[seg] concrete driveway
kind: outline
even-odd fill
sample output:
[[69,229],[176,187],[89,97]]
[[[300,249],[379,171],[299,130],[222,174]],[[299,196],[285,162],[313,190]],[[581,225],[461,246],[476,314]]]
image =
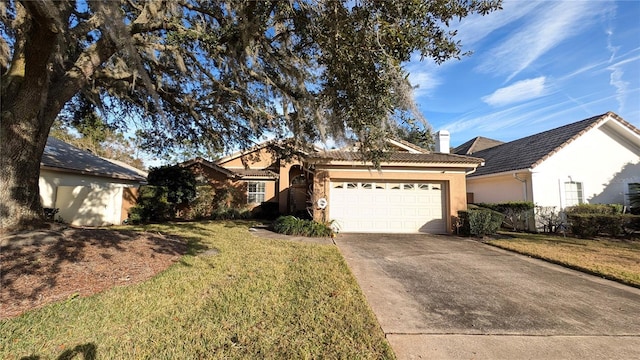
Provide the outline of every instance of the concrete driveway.
[[640,290],[544,262],[508,252],[468,239],[446,236],[418,235],[341,234],[335,240],[364,293],[390,343],[399,359],[640,359]]

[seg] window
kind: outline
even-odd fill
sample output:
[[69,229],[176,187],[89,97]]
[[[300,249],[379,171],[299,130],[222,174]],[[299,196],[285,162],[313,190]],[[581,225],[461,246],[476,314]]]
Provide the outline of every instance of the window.
[[413,190],[415,188],[414,184],[403,184],[403,189],[406,190]]
[[361,185],[362,189],[373,189],[373,184],[371,183],[362,183]]
[[266,188],[265,182],[250,181],[248,184],[248,192],[247,203],[252,204],[257,203],[261,203],[265,201],[265,186]]
[[346,189],[357,189],[358,185],[357,183],[347,183],[346,185]]
[[419,183],[418,188],[421,190],[429,190],[429,184],[420,184]]
[[375,189],[385,189],[385,188],[384,184],[382,184],[376,183],[375,185]]
[[335,189],[343,189],[344,187],[344,183],[336,183],[334,186]]
[[573,181],[564,183],[565,189],[565,202],[566,202],[565,206],[573,206],[585,203],[584,202],[583,191],[583,187],[581,182],[576,182]]

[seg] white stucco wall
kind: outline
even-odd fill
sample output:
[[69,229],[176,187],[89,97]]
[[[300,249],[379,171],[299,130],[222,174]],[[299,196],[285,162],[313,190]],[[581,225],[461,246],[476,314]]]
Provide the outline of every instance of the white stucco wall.
[[628,204],[628,200],[625,195],[629,183],[640,182],[640,148],[623,139],[619,135],[612,131],[607,123],[603,126],[592,130],[570,143],[533,170],[532,178],[534,197],[534,201],[537,205],[563,208],[566,204],[564,192],[564,183],[569,181],[582,182],[585,201],[589,203],[615,203]]
[[40,194],[43,207],[56,208],[61,209],[57,215],[65,222],[80,226],[96,226],[116,224],[120,223],[122,208],[123,187],[137,187],[136,183],[123,182],[113,179],[52,171],[48,170],[41,170],[39,181]]

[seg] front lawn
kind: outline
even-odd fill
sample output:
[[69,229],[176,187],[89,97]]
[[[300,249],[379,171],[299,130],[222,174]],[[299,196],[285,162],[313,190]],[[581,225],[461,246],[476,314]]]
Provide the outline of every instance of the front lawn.
[[544,234],[508,233],[504,232],[505,238],[488,240],[488,243],[500,247],[591,273],[640,288],[640,241],[635,241],[608,239],[600,239],[590,240]]
[[132,286],[117,287],[87,298],[74,297],[26,313],[19,317],[0,321],[0,359],[204,359],[215,358],[246,359],[281,358],[286,359],[319,358],[372,359],[395,358],[364,297],[337,249],[331,246],[262,239],[252,236],[248,231],[248,226],[237,222],[211,222],[148,226],[144,230],[172,233],[191,239],[192,255],[186,255],[177,263],[151,280]]

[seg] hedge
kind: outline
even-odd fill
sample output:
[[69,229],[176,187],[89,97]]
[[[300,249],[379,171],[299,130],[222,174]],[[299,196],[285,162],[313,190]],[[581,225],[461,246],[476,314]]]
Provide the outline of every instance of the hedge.
[[614,237],[631,233],[635,231],[640,231],[640,216],[627,214],[605,214],[583,213],[571,213],[567,212],[567,219],[572,233],[576,236],[590,238],[601,234],[604,235]]
[[129,215],[128,222],[135,224],[153,221],[163,221],[168,219],[175,215],[173,208],[167,199],[168,189],[163,186],[158,186],[146,185],[140,187],[137,202],[137,204],[129,209]]
[[458,215],[460,224],[460,233],[467,236],[471,235],[478,236],[482,236],[495,234],[499,229],[504,220],[504,216],[503,214],[493,210],[484,208],[478,208],[461,211],[458,211]]
[[478,206],[496,211],[503,214],[505,219],[505,226],[509,226],[514,230],[527,230],[527,220],[532,213],[534,206],[534,202],[524,201],[512,201],[514,202],[498,203],[485,203],[477,204]]

